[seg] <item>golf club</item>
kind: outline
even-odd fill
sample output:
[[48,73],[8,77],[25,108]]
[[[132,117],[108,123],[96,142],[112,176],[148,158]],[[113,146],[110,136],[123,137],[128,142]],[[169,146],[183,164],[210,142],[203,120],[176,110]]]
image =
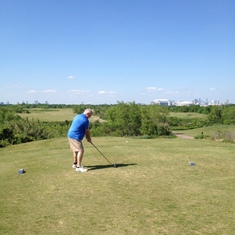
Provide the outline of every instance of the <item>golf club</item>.
[[118,166],[116,164],[112,164],[104,155],[92,142],[91,143],[103,157],[112,165],[116,168]]

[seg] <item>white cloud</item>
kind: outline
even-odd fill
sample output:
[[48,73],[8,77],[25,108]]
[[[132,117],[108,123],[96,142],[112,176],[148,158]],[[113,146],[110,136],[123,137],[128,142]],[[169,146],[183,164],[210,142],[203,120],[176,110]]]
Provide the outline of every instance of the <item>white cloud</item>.
[[56,90],[53,90],[49,89],[47,90],[43,90],[39,91],[35,90],[30,90],[27,92],[31,94],[42,93],[56,93]]
[[73,90],[69,90],[68,93],[75,94],[81,94],[89,92],[88,91],[76,89],[71,89]]
[[11,87],[13,88],[18,88],[16,89],[20,88],[24,88],[26,86],[22,85],[18,85],[16,84]]
[[106,94],[116,94],[118,92],[112,91],[106,91],[102,90],[97,93],[101,95]]
[[75,77],[71,75],[72,76],[70,76],[66,79],[74,79]]
[[29,90],[28,93],[38,93],[38,91],[34,90]]
[[56,91],[57,90],[53,90],[49,89],[50,90],[43,90],[40,92],[45,93],[55,93]]
[[151,87],[146,87],[147,92],[152,92],[159,91],[163,91],[164,89],[163,88]]
[[180,94],[180,92],[176,90],[174,91],[167,91],[164,93],[169,94]]
[[47,90],[43,90],[39,91],[35,90],[29,90],[28,93],[54,93],[57,91],[55,90],[49,89]]
[[210,91],[216,91],[218,89],[214,88],[209,88]]

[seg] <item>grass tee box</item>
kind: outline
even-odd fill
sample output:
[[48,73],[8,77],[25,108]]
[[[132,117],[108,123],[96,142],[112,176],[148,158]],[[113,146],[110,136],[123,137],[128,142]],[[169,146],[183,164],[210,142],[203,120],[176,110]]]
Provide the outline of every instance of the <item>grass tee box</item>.
[[[72,168],[72,158],[66,138],[45,140],[7,147],[0,149],[1,165],[0,175],[1,179],[0,210],[0,234],[108,234],[144,234],[162,234],[177,235],[181,234],[204,235],[208,234],[219,235],[223,234],[233,235],[235,230],[235,203],[235,175],[235,144],[215,142],[207,140],[163,139],[105,138],[93,138],[93,141],[100,151],[105,154],[111,162],[115,162],[119,167],[115,168],[106,161],[92,145],[84,141],[85,148],[84,165],[91,169],[86,173],[77,173]],[[22,168],[26,169],[26,173],[20,175],[17,170]],[[196,166],[190,166],[188,162],[194,162]]]

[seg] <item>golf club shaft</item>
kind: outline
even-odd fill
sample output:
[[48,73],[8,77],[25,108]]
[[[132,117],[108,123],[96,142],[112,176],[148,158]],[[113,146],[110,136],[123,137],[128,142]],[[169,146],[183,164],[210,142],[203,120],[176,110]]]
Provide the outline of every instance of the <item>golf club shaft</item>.
[[112,164],[104,155],[93,143],[91,143],[97,150],[110,164]]

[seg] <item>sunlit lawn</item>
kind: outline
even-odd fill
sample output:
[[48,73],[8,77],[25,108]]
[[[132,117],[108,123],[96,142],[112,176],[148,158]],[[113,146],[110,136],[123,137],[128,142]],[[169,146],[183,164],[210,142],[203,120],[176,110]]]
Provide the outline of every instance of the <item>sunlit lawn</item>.
[[[235,218],[235,187],[235,144],[219,143],[206,140],[160,139],[144,140],[146,139],[118,138],[104,138],[93,138],[93,142],[99,149],[112,163],[116,163],[119,167],[115,168],[107,162],[93,146],[84,141],[85,148],[84,165],[91,169],[86,173],[77,173],[71,168],[72,162],[72,157],[66,138],[47,140],[12,146],[0,149],[1,166],[0,175],[1,179],[0,214],[0,234],[125,234],[199,234],[203,235],[208,234],[234,234],[235,228],[234,222]],[[27,172],[22,175],[17,174],[19,168],[24,168]],[[196,166],[189,166],[188,162],[194,162]]]

